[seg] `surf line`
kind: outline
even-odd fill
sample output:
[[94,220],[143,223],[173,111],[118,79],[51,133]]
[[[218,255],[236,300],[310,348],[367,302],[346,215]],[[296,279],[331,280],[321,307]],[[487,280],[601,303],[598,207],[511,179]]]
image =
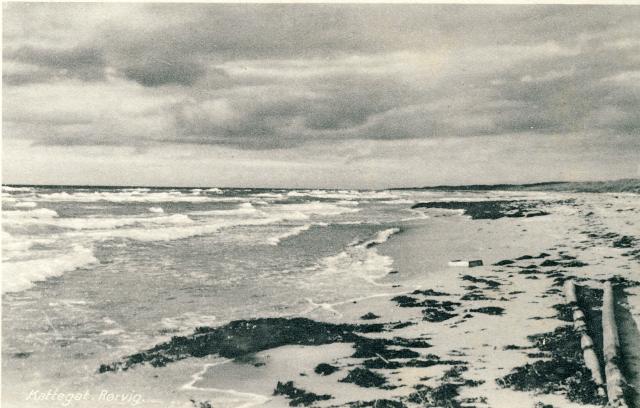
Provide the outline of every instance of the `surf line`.
[[301,316],[306,315],[318,309],[323,309],[334,313],[338,318],[342,318],[344,315],[333,308],[336,306],[352,303],[355,301],[359,301],[383,297],[387,297],[410,294],[414,291],[422,288],[422,285],[417,285],[411,289],[403,291],[390,293],[382,293],[359,297],[349,299],[333,303],[316,303],[310,298],[304,298],[309,304],[310,308],[300,313],[293,313],[284,316]]
[[206,363],[201,370],[191,375],[191,381],[181,386],[179,390],[188,391],[196,391],[217,392],[230,395],[242,399],[250,399],[247,402],[236,407],[237,408],[248,408],[264,404],[271,399],[267,397],[259,394],[242,392],[232,389],[221,389],[209,387],[199,387],[195,386],[195,383],[204,379],[204,375],[209,368],[225,364],[231,361],[231,359],[227,359],[214,363]]

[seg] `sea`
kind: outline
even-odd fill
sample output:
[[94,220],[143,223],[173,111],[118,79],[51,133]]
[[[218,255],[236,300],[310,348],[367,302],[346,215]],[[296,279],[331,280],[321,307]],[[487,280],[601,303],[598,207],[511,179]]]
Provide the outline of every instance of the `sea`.
[[3,406],[29,406],[29,392],[83,390],[94,386],[98,365],[144,349],[174,336],[191,333],[196,327],[221,325],[232,320],[261,317],[294,316],[322,306],[392,291],[396,286],[390,277],[395,260],[378,250],[386,242],[402,234],[403,230],[428,218],[423,211],[410,209],[413,203],[429,199],[443,199],[442,193],[403,190],[336,190],[216,188],[142,188],[2,186],[2,358]]

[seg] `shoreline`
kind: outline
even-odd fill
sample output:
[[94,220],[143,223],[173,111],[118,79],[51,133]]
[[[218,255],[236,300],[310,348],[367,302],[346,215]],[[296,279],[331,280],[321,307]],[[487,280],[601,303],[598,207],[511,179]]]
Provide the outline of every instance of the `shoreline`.
[[[588,286],[615,275],[630,280],[638,269],[630,205],[623,196],[610,208],[600,207],[578,197],[575,201],[558,200],[555,193],[550,199],[526,203],[540,208],[531,211],[546,213],[531,218],[519,209],[495,207],[515,216],[464,217],[448,210],[430,210],[395,224],[380,224],[379,237],[353,244],[394,260],[388,274],[375,279],[380,292],[324,304],[312,297],[303,299],[309,306],[303,311],[282,316],[223,322],[196,330],[196,335],[178,336],[117,361],[125,362],[132,357],[131,370],[107,369],[95,376],[101,384],[147,384],[150,377],[162,377],[179,389],[161,391],[163,400],[146,400],[142,406],[208,407],[296,406],[401,407],[419,406],[478,407],[544,406],[563,407],[601,405],[589,380],[566,372],[558,377],[550,374],[559,368],[568,367],[581,374],[587,366],[573,354],[578,343],[560,305],[564,304],[561,288],[565,279],[573,278]],[[640,322],[640,289],[636,286],[624,288],[628,321]],[[469,268],[447,267],[450,259],[483,259],[484,266]],[[458,212],[479,203],[460,200]],[[198,343],[202,335],[218,340]],[[550,379],[535,374],[541,369]],[[227,336],[235,338],[226,343],[220,341]],[[499,202],[518,202],[506,197]],[[388,232],[397,227],[401,233]]]

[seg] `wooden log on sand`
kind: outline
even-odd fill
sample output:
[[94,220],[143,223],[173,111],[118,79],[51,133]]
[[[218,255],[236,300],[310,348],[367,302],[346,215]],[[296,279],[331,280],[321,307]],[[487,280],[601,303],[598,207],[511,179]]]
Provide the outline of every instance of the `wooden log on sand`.
[[619,339],[617,325],[615,320],[613,288],[611,282],[607,280],[604,284],[602,315],[603,343],[603,350],[607,388],[607,393],[610,407],[628,408],[624,398],[624,391],[626,382],[618,364],[619,360]]
[[564,286],[564,290],[566,302],[572,309],[573,315],[574,327],[581,336],[581,347],[586,366],[591,372],[592,377],[598,388],[598,393],[601,397],[605,395],[604,384],[602,373],[599,362],[594,350],[594,345],[593,341],[589,335],[587,329],[586,321],[584,313],[578,308],[575,286],[572,280],[566,280]]

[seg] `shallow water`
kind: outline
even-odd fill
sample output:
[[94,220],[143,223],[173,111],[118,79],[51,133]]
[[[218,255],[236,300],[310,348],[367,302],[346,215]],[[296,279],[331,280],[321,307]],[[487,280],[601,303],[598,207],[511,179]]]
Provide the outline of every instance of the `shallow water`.
[[393,237],[405,218],[424,217],[407,209],[424,193],[376,191],[149,189],[103,189],[81,188],[3,188],[3,391],[9,387],[44,390],[55,387],[69,391],[81,391],[102,381],[94,376],[99,365],[181,333],[188,333],[196,326],[221,324],[232,319],[299,314],[319,304],[335,302],[389,290],[391,283],[382,281],[393,268],[393,259],[378,252],[378,245]]

